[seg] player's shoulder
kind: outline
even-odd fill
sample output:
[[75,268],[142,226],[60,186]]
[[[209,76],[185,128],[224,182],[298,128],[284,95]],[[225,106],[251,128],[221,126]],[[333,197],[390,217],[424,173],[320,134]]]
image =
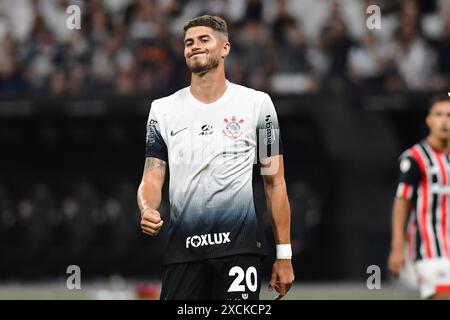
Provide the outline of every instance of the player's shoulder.
[[406,158],[410,158],[415,159],[415,154],[416,156],[417,152],[421,152],[425,147],[426,142],[425,141],[421,141],[411,146],[402,152],[399,158],[402,159]]
[[270,98],[269,94],[263,91],[258,90],[238,84],[229,82],[231,83],[230,84],[233,88],[235,93],[239,95],[239,96],[243,95],[247,98],[251,98],[255,99],[259,101],[269,98],[270,100]]
[[414,174],[420,172],[420,168],[416,158],[416,152],[417,148],[419,148],[421,143],[419,142],[410,147],[403,151],[399,157],[398,162],[399,160],[399,167],[402,174],[410,174],[410,172]]
[[412,166],[417,168],[419,167],[418,158],[417,158],[420,153],[421,151],[419,150],[423,150],[425,141],[421,141],[413,145],[404,151],[402,153],[399,158],[399,160],[401,168],[408,167],[408,168]]
[[399,159],[400,160],[407,158],[411,158],[412,156],[412,151],[414,146],[411,147],[405,150],[400,154]]
[[151,108],[154,108],[155,111],[159,111],[161,109],[168,110],[178,102],[186,97],[186,91],[188,90],[188,86],[177,91],[170,95],[156,99],[151,102]]

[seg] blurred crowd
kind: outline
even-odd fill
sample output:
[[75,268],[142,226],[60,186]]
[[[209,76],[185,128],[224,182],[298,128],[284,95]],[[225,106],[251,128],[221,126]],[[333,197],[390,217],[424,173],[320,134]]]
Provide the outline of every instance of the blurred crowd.
[[[126,95],[135,94],[152,95],[167,94],[188,84],[189,75],[185,67],[183,55],[182,28],[185,22],[191,18],[205,13],[223,16],[228,21],[232,51],[227,62],[227,77],[232,81],[259,89],[282,94],[324,91],[341,92],[352,89],[395,92],[404,90],[431,91],[448,89],[450,81],[450,0],[217,0],[77,0],[0,0],[0,95],[30,94],[35,95],[86,95],[111,94]],[[66,27],[67,7],[72,4],[78,4],[82,13],[80,30],[70,30]],[[381,8],[381,29],[369,30],[365,22],[371,14],[365,10],[374,3]]]

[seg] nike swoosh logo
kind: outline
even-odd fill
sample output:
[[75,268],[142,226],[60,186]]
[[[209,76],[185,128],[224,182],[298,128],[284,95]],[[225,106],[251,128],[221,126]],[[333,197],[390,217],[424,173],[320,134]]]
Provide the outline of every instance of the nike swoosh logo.
[[188,128],[189,127],[186,127],[184,128],[174,132],[173,130],[169,133],[171,134],[169,135],[174,136],[179,133]]

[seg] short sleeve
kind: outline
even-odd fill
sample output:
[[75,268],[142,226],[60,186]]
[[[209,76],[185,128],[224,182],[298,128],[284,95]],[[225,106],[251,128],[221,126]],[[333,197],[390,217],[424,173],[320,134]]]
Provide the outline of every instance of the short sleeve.
[[162,160],[168,163],[168,155],[167,146],[161,134],[160,123],[157,114],[155,110],[154,104],[152,103],[147,123],[146,146],[146,157],[154,157]]
[[279,124],[278,119],[274,105],[269,95],[264,93],[262,100],[257,126],[257,135],[258,155],[258,159],[262,159],[273,156],[279,155],[283,153],[283,149]]
[[409,200],[412,199],[416,192],[420,181],[421,176],[420,169],[416,161],[411,156],[401,157],[399,164],[399,176],[396,197],[405,199]]

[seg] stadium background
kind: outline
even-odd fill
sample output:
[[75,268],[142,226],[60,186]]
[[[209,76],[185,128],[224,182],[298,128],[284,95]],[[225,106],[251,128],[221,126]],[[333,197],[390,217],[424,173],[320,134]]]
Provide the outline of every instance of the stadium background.
[[[226,60],[227,78],[231,81],[269,92],[277,106],[285,147],[286,177],[292,212],[292,240],[296,278],[301,295],[292,294],[293,298],[324,297],[394,297],[417,297],[387,275],[386,263],[389,246],[389,221],[397,174],[397,158],[402,151],[427,134],[423,121],[429,96],[450,90],[450,0],[399,1],[317,0],[190,0],[97,0],[93,1],[27,0],[0,0],[0,298],[19,297],[77,297],[65,289],[66,269],[68,265],[80,265],[84,287],[99,291],[118,283],[120,288],[157,288],[164,248],[161,240],[146,237],[140,233],[136,193],[144,163],[145,126],[151,101],[185,86],[190,82],[183,60],[182,26],[188,19],[204,13],[221,15],[228,20],[232,53]],[[368,265],[380,265],[384,288],[392,289],[375,295],[365,287]],[[381,29],[370,31],[366,25],[366,8],[373,3],[381,7]],[[78,4],[82,11],[81,30],[66,29],[67,6]],[[259,182],[254,189],[257,206],[264,209],[263,186]],[[160,212],[168,214],[167,192]],[[266,260],[265,273],[269,277],[271,258]],[[271,226],[266,219],[267,235],[271,238]]]

